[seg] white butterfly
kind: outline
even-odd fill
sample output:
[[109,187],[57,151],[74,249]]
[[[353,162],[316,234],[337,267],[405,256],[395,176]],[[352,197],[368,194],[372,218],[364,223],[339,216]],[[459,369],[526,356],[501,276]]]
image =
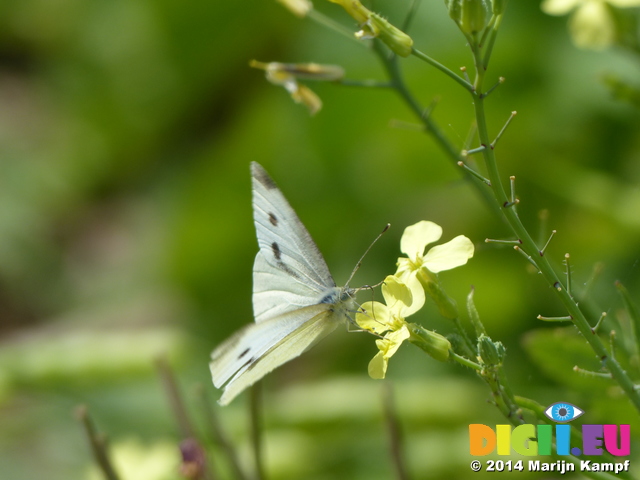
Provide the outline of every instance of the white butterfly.
[[270,176],[259,164],[251,162],[254,221],[260,250],[254,262],[253,279],[253,305],[255,322],[238,331],[213,351],[210,366],[214,385],[218,388],[225,387],[219,403],[225,406],[245,389],[279,366],[298,356],[336,328],[339,323],[348,319],[348,312],[354,311],[353,288],[337,287],[320,252],[310,235]]

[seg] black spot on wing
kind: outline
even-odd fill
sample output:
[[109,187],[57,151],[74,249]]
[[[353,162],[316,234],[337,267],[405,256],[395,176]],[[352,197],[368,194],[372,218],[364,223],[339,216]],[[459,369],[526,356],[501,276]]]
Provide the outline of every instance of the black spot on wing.
[[248,366],[252,364],[256,361],[256,357],[251,357],[248,361],[243,364],[238,370],[241,370]]
[[253,177],[267,189],[270,190],[276,189],[278,188],[276,184],[267,173],[262,166],[255,162],[252,162],[251,167]]
[[238,359],[240,359],[244,357],[250,350],[250,348],[248,348],[244,350],[238,357]]
[[278,261],[277,263],[277,267],[292,277],[301,280],[301,278],[299,274],[295,271],[289,267],[283,262],[282,261]]
[[278,220],[277,218],[273,213],[269,213],[269,219],[270,223],[274,226],[278,226]]
[[281,260],[281,253],[279,245],[278,246],[277,242],[273,242],[271,246],[274,257],[279,261]]

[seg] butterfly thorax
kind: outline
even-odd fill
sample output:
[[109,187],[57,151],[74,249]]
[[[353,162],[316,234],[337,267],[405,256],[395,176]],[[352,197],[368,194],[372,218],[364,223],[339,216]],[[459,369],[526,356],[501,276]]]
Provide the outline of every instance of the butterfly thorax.
[[348,287],[333,287],[326,290],[323,296],[318,303],[321,304],[327,304],[332,305],[332,312],[335,318],[349,318],[349,313],[355,310],[355,303],[354,296],[355,290]]
[[324,292],[323,296],[319,299],[318,304],[335,304],[346,301],[351,298],[351,294],[353,290],[346,287],[331,287]]

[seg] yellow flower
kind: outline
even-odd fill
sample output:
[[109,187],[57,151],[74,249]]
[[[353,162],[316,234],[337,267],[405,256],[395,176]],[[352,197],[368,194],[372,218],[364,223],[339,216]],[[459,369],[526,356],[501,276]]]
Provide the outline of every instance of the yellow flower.
[[295,102],[305,105],[313,116],[317,112],[322,108],[322,102],[318,96],[309,88],[299,83],[298,79],[316,80],[323,81],[333,81],[341,79],[344,75],[344,71],[341,67],[333,65],[322,65],[313,63],[295,64],[289,64],[277,62],[273,62],[265,63],[253,60],[249,63],[251,67],[265,70],[265,74],[268,81],[276,85],[283,86],[289,93]]
[[432,247],[428,252],[424,253],[427,245],[440,239],[442,232],[442,228],[433,222],[422,221],[406,228],[401,239],[401,250],[409,258],[403,257],[398,259],[396,276],[410,289],[413,301],[405,314],[409,315],[417,311],[425,304],[425,294],[422,282],[427,283],[438,283],[434,274],[466,264],[469,258],[473,257],[474,249],[473,243],[466,237],[461,235],[444,244]]
[[[111,458],[115,469],[123,478],[155,480],[167,480],[174,478],[179,465],[179,453],[174,442],[164,441],[149,445],[145,445],[138,440],[132,438],[112,443],[110,449]],[[104,478],[97,466],[91,465],[87,472],[86,479],[91,480]]]
[[313,9],[313,3],[309,0],[276,0],[280,3],[293,13],[295,15],[302,18],[306,16],[309,11]]
[[398,350],[403,341],[410,337],[410,333],[407,327],[403,326],[400,330],[388,333],[384,338],[376,340],[376,345],[380,351],[376,354],[370,362],[368,368],[369,376],[373,379],[385,379],[389,359]]
[[379,350],[369,364],[368,371],[371,378],[378,379],[384,379],[389,359],[393,356],[403,342],[409,338],[411,334],[407,323],[405,319],[412,304],[411,290],[395,276],[388,276],[383,283],[382,293],[387,305],[373,301],[364,303],[361,310],[356,315],[356,322],[361,328],[383,336],[375,342]]
[[549,15],[565,15],[571,13],[569,21],[569,29],[573,41],[577,47],[597,50],[601,50],[615,43],[618,35],[616,21],[611,7],[628,8],[640,6],[640,0],[545,0],[541,6],[542,10]]

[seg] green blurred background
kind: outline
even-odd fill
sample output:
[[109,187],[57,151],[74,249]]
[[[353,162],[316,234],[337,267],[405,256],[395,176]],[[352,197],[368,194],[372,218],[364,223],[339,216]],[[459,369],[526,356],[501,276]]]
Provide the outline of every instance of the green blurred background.
[[[390,120],[416,121],[393,92],[325,84],[312,84],[325,106],[314,118],[248,64],[249,60],[342,64],[349,79],[385,79],[378,61],[367,49],[309,21],[297,19],[275,2],[25,0],[0,4],[0,477],[12,480],[98,478],[84,434],[72,413],[75,405],[86,404],[101,430],[108,434],[118,461],[140,468],[122,471],[123,478],[177,479],[179,431],[154,367],[154,358],[164,354],[172,363],[198,425],[207,430],[192,387],[201,382],[213,402],[218,394],[209,383],[208,354],[214,346],[251,319],[251,273],[256,244],[251,212],[249,162],[258,161],[271,173],[319,245],[338,283],[344,282],[363,251],[387,222],[393,226],[367,257],[353,284],[375,284],[394,271],[402,229],[422,219],[433,220],[444,228],[443,241],[464,233],[478,246],[469,266],[440,274],[445,289],[462,304],[472,284],[477,306],[491,336],[508,347],[507,369],[515,391],[547,405],[563,399],[587,410],[589,423],[631,423],[638,428],[637,414],[609,383],[576,376],[570,367],[598,368],[571,330],[552,333],[535,316],[565,314],[548,287],[513,250],[485,244],[483,239],[508,237],[506,226],[494,217],[428,135],[388,126]],[[615,314],[622,306],[612,282],[620,279],[637,299],[639,289],[640,229],[640,144],[638,110],[612,96],[600,79],[607,72],[633,79],[638,76],[637,59],[613,49],[602,52],[579,51],[570,42],[565,19],[543,15],[538,2],[511,2],[495,50],[488,82],[507,77],[487,102],[491,130],[495,135],[514,109],[519,113],[496,149],[504,176],[516,175],[521,217],[537,236],[540,209],[549,209],[548,227],[559,230],[547,252],[560,267],[565,252],[571,252],[576,286],[586,283],[596,262],[605,265],[588,311]],[[371,336],[338,332],[307,354],[267,378],[265,389],[266,455],[270,479],[392,478],[382,411],[382,383],[368,379],[366,367],[376,350]],[[439,364],[408,345],[391,361],[389,373],[406,437],[407,463],[416,478],[450,478],[468,473],[468,423],[504,424],[481,381],[458,366]],[[471,100],[459,86],[414,57],[402,61],[408,81],[423,104],[439,99],[433,115],[452,142],[461,149],[473,116]],[[455,69],[472,61],[441,0],[423,0],[410,32],[419,48]],[[243,455],[248,455],[248,421],[244,395],[218,414]],[[412,319],[444,334],[451,331],[432,305]],[[409,3],[380,0],[375,7],[399,25]],[[353,23],[338,6],[317,0],[316,7],[352,29]],[[557,353],[568,344],[576,344],[568,356]]]

